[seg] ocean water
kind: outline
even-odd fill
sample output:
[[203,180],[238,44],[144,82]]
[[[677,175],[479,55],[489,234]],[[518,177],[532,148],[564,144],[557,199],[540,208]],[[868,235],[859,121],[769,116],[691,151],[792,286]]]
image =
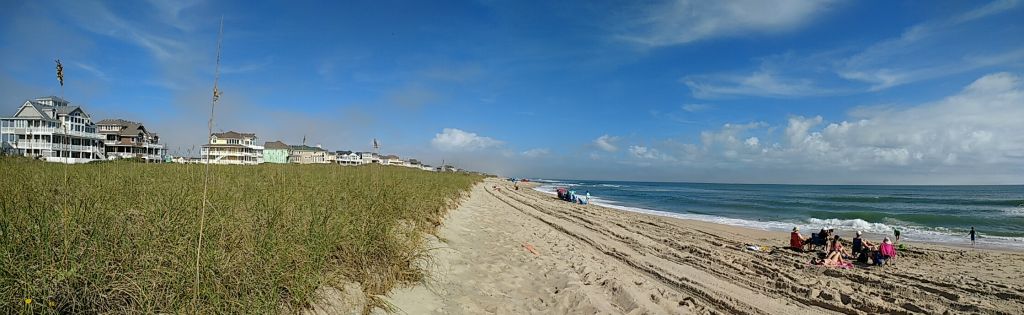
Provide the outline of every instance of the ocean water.
[[567,187],[581,194],[590,191],[593,203],[622,210],[769,230],[788,231],[797,225],[804,234],[830,227],[845,231],[859,230],[869,234],[888,235],[897,227],[901,232],[901,240],[957,244],[969,244],[968,232],[973,225],[979,233],[978,244],[983,245],[1024,250],[1024,186],[871,186],[849,185],[771,185],[637,182],[566,180],[541,180],[536,190],[553,194],[556,187]]

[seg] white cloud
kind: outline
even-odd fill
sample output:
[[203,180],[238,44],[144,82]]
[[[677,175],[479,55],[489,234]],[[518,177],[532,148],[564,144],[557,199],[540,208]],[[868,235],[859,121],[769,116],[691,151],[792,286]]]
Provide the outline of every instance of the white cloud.
[[602,150],[609,152],[614,152],[618,150],[618,147],[614,143],[619,139],[618,137],[610,136],[606,134],[599,137],[593,141],[593,144]]
[[674,160],[674,158],[668,155],[663,153],[656,149],[643,146],[632,145],[628,149],[629,153],[634,157],[639,159],[658,160],[665,160],[667,161]]
[[[783,126],[771,126],[765,123],[727,124],[716,130],[701,132],[701,147],[682,143],[666,147],[682,163],[704,169],[713,169],[723,173],[745,170],[744,180],[749,180],[754,173],[748,169],[779,170],[808,174],[805,182],[866,181],[872,183],[1006,183],[1016,181],[1008,173],[1024,171],[1024,125],[1020,122],[1024,114],[1024,83],[1019,76],[1008,73],[995,73],[981,77],[957,93],[937,101],[906,107],[871,107],[857,109],[851,119],[829,122],[821,116],[791,116]],[[629,151],[635,157],[651,158],[659,153],[653,148],[633,146]],[[780,134],[773,133],[775,129],[785,130]]]
[[760,142],[758,137],[750,137],[745,140],[744,143],[751,147],[755,148],[758,147]]
[[451,128],[444,128],[441,133],[436,134],[431,142],[434,147],[440,150],[447,151],[472,151],[496,147],[501,145],[503,142],[488,137],[477,135],[476,133],[468,132],[459,129]]
[[823,121],[823,117],[819,116],[808,118],[800,116],[796,116],[794,117],[790,117],[785,132],[791,146],[801,146],[808,138],[808,131],[813,127],[819,124]]
[[535,158],[545,156],[551,153],[550,152],[549,150],[545,148],[535,148],[533,149],[527,150],[521,153],[522,156],[530,158]]
[[779,33],[796,29],[826,10],[832,1],[822,0],[770,0],[708,1],[675,0],[661,3],[642,8],[638,16],[631,16],[623,32],[619,35],[620,39],[647,47],[656,47],[683,44],[716,37],[731,36],[753,33]]

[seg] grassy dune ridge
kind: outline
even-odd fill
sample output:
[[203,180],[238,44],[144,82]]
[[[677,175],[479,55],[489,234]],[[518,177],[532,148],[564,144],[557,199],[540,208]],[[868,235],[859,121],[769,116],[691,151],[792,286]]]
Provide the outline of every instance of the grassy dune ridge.
[[[435,173],[401,167],[306,165],[212,166],[203,250],[199,256],[202,268],[198,302],[193,306],[196,249],[203,184],[203,165],[112,163],[67,166],[15,158],[0,158],[0,313],[24,311],[95,312],[193,312],[273,313],[285,309],[297,310],[311,301],[316,287],[344,281],[360,282],[367,294],[382,294],[398,283],[421,280],[423,274],[409,264],[425,251],[420,233],[433,231],[448,209],[482,177],[472,175]],[[67,189],[64,183],[65,166],[69,175]]]

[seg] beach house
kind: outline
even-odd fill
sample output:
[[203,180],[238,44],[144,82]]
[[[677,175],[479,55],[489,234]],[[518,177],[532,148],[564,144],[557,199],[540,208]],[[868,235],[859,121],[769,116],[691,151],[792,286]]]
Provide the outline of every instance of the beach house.
[[275,141],[271,142],[266,142],[264,145],[264,149],[263,154],[265,163],[271,163],[284,164],[289,162],[289,157],[291,154],[291,147],[288,145],[280,141]]
[[378,154],[370,152],[359,152],[358,154],[363,161],[362,164],[380,163],[381,161],[380,157]]
[[166,154],[165,146],[159,142],[159,138],[158,134],[150,132],[143,124],[122,119],[105,119],[96,123],[98,133],[102,136],[105,149],[105,154],[108,159],[121,158],[138,158],[148,162],[163,162]]
[[288,159],[289,163],[306,164],[321,164],[334,163],[335,158],[333,154],[319,146],[294,145],[296,146],[291,146],[291,153]]
[[263,146],[256,144],[257,138],[254,133],[242,133],[231,131],[220,133],[215,133],[211,135],[209,143],[202,146],[201,154],[204,161],[214,164],[249,165],[254,165],[263,163]]
[[358,153],[350,151],[335,151],[336,158],[336,162],[340,165],[349,165],[347,166],[355,165],[359,165],[364,164],[362,159]]
[[381,158],[381,164],[388,165],[392,165],[401,166],[405,163],[401,160],[399,156],[395,155],[387,155]]
[[0,118],[0,148],[4,153],[38,158],[53,162],[74,163],[83,163],[105,158],[103,138],[96,130],[96,126],[88,115],[81,107],[72,105],[67,101],[57,96],[48,96],[25,101],[11,117]]

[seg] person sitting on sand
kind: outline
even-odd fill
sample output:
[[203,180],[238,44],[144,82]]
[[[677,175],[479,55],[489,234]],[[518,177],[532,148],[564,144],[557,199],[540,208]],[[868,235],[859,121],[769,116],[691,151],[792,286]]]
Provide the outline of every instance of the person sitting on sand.
[[835,235],[833,238],[830,248],[829,253],[836,252],[840,254],[845,256],[845,248],[841,241],[841,237],[839,235]]
[[828,266],[843,266],[847,264],[844,258],[844,249],[839,236],[835,236],[830,250],[824,259],[816,259],[812,260],[812,264],[818,264]]
[[859,262],[866,263],[868,262],[870,256],[871,250],[874,246],[874,245],[862,237],[862,232],[857,230],[856,236],[852,241],[852,254]]
[[896,251],[895,247],[890,239],[887,236],[879,246],[878,253],[875,255],[874,262],[875,265],[883,265],[890,259],[896,256]]
[[793,227],[790,237],[790,248],[796,250],[802,250],[803,247],[806,240],[802,236],[799,231],[798,227]]
[[869,249],[875,245],[866,240],[862,238],[862,232],[857,230],[855,238],[854,237],[852,241],[852,253],[856,254]]

